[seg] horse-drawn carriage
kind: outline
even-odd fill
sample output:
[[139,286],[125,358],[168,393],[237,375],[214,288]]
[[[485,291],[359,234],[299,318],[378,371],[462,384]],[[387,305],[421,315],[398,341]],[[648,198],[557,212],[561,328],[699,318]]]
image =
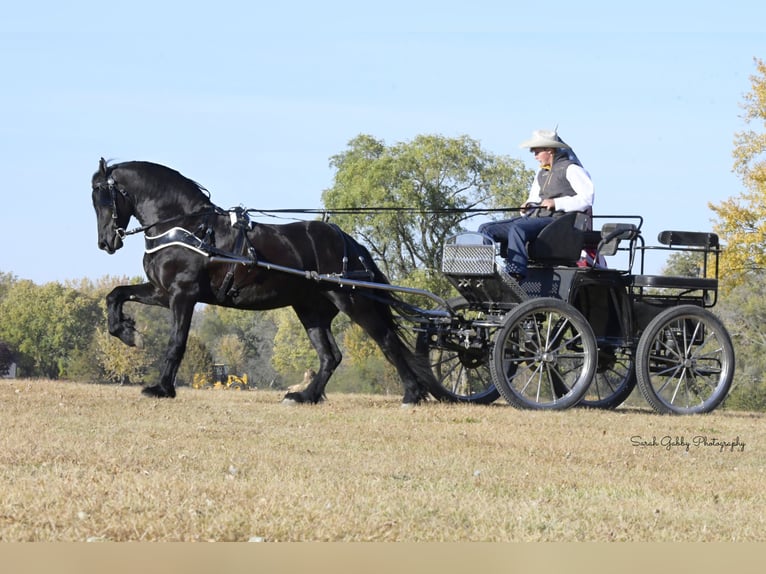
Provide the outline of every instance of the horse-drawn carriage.
[[[518,284],[495,261],[503,248],[479,233],[456,234],[444,246],[442,271],[461,296],[449,301],[426,291],[389,284],[365,248],[334,225],[316,221],[280,225],[252,224],[243,209],[223,210],[212,203],[206,190],[174,170],[144,161],[109,165],[102,159],[92,181],[100,248],[114,254],[129,234],[144,232],[146,243],[144,262],[148,283],[116,287],[106,298],[110,333],[132,346],[139,338],[133,320],[122,312],[125,301],[167,306],[172,312],[171,336],[158,385],[147,387],[142,392],[155,397],[175,397],[174,379],[185,349],[193,309],[197,302],[254,310],[292,306],[318,353],[320,365],[307,388],[286,394],[286,401],[317,403],[323,400],[325,385],[342,358],[330,328],[334,317],[342,310],[373,338],[397,370],[405,389],[403,404],[415,404],[430,395],[443,400],[491,404],[501,396],[517,408],[563,409],[578,405],[614,409],[638,386],[649,404],[658,412],[682,414],[710,412],[726,398],[734,375],[734,353],[730,338],[721,322],[709,310],[717,301],[719,242],[713,233],[666,231],[659,235],[659,246],[647,246],[641,234],[641,217],[608,218],[599,232],[583,231],[576,224],[577,213],[567,214],[545,228],[529,247],[530,263],[526,279]],[[644,256],[652,249],[687,250],[699,257],[700,277],[678,277],[644,274]],[[415,330],[417,342],[413,352],[401,337],[391,308],[399,309]],[[434,309],[420,309],[404,302],[401,293],[423,295],[435,302]],[[627,263],[607,266],[602,262],[619,253]],[[131,216],[140,220],[140,228],[125,231]],[[580,261],[583,249],[591,253],[590,263]]]
[[[719,246],[718,237],[712,233],[665,231],[659,234],[657,246],[647,246],[641,234],[642,217],[606,217],[600,232],[580,231],[574,224],[574,212],[550,224],[529,247],[530,265],[527,277],[518,285],[495,260],[501,248],[487,237],[477,233],[457,234],[444,247],[442,271],[462,296],[448,303],[451,310],[449,321],[426,321],[420,325],[419,348],[430,352],[432,365],[441,387],[457,401],[491,403],[500,396],[518,408],[561,409],[577,405],[614,409],[628,397],[637,384],[646,401],[658,412],[680,414],[710,412],[726,398],[732,382],[735,360],[729,335],[720,320],[709,310],[717,301]],[[646,252],[658,249],[696,253],[699,260],[699,278],[644,274]],[[625,266],[607,267],[603,262],[622,251]],[[583,264],[582,250],[590,251],[589,263]]]

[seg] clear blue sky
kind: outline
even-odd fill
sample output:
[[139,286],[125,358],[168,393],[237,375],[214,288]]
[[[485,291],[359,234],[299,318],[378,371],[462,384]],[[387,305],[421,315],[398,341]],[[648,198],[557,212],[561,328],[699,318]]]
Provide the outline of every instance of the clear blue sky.
[[710,230],[712,214],[706,205],[740,193],[742,185],[731,171],[733,134],[745,128],[740,107],[755,69],[753,59],[766,57],[766,4],[761,0],[718,2],[525,2],[497,1],[273,2],[220,0],[216,2],[111,1],[35,2],[8,2],[0,20],[0,164],[2,203],[0,209],[0,270],[39,283],[108,275],[141,275],[142,238],[133,236],[122,250],[111,256],[98,250],[89,183],[100,156],[117,161],[140,159],[167,164],[206,186],[221,207],[276,208],[320,207],[320,193],[333,183],[328,160],[361,132],[392,144],[413,139],[417,134],[467,135],[480,141],[485,150],[522,159],[534,169],[533,157],[517,147],[534,129],[555,127],[575,149],[596,183],[596,213],[643,214],[646,239],[652,242],[660,229]]

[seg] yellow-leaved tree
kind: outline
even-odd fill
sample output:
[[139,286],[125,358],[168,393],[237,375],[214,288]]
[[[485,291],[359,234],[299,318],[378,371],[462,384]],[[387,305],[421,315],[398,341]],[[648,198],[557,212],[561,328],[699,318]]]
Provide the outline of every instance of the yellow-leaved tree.
[[746,189],[739,196],[725,200],[719,204],[708,204],[718,218],[714,228],[727,247],[721,265],[722,287],[728,290],[746,282],[751,274],[766,271],[766,131],[766,65],[761,59],[755,59],[757,71],[751,78],[752,91],[746,94],[742,106],[745,111],[744,122],[753,128],[735,134],[734,145],[734,172],[740,176]]

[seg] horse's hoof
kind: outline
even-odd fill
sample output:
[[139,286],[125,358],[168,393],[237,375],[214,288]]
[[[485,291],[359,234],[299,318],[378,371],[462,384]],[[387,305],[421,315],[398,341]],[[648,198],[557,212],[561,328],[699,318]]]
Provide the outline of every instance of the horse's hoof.
[[317,404],[321,403],[325,401],[325,397],[321,396],[315,400],[310,398],[306,397],[300,393],[295,392],[293,393],[287,393],[282,400],[282,404],[290,405],[307,404]]
[[145,396],[156,398],[175,398],[175,390],[173,389],[169,392],[161,386],[156,385],[154,386],[146,387],[142,389],[141,393]]
[[117,326],[114,330],[110,330],[110,333],[121,340],[126,346],[141,348],[143,347],[143,336],[132,326],[132,322],[124,322]]
[[404,410],[414,409],[417,405],[416,403],[409,403],[403,402],[400,407],[403,411]]
[[291,405],[300,404],[304,403],[305,401],[302,395],[298,392],[288,392],[283,398],[282,403]]

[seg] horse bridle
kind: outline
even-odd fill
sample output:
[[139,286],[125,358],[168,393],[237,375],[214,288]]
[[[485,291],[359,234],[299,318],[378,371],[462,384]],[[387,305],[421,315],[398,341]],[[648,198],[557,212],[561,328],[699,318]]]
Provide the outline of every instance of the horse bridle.
[[[112,177],[108,177],[105,184],[100,182],[95,184],[95,188],[101,192],[105,189],[109,194],[111,209],[111,217],[115,224],[118,217],[117,201],[118,193],[122,195],[124,199],[128,199],[127,191],[121,188]],[[116,227],[116,234],[123,240],[127,232],[124,228]],[[101,205],[110,205],[105,202],[101,201]]]
[[107,178],[105,183],[100,182],[96,183],[94,187],[100,191],[106,190],[109,194],[109,201],[101,201],[101,205],[107,205],[111,206],[112,213],[111,217],[115,224],[115,231],[120,238],[124,240],[127,236],[139,233],[144,232],[158,225],[189,217],[217,214],[221,215],[227,213],[217,208],[207,209],[191,214],[184,214],[164,219],[129,230],[120,227],[116,227],[116,220],[118,219],[117,206],[117,200],[118,194],[130,202],[130,197],[126,190],[120,187],[111,176]]

